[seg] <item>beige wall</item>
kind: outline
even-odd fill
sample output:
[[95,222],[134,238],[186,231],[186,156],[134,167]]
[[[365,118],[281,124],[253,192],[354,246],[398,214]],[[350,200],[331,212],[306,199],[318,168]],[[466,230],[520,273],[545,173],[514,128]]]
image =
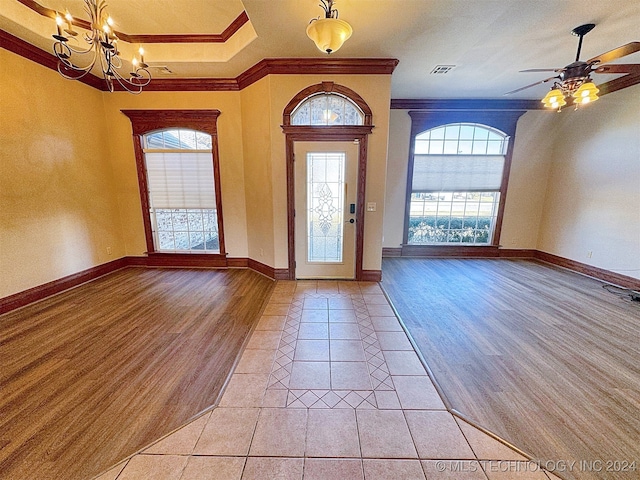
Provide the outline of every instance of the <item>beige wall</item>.
[[[549,136],[549,132],[554,132],[553,123],[556,117],[553,112],[539,111],[532,111],[524,114],[518,121],[502,229],[500,243],[504,248],[532,249],[536,248],[553,142],[553,136]],[[384,247],[400,247],[403,237],[408,159],[410,139],[411,121],[407,110],[391,110],[391,117],[387,179],[386,211],[396,213],[386,216],[384,226]]]
[[221,190],[223,205],[225,244],[229,257],[247,257],[246,211],[245,202],[242,124],[240,97],[237,92],[144,92],[139,95],[134,95],[124,92],[104,93],[104,108],[108,131],[109,153],[116,181],[116,190],[124,238],[126,255],[135,256],[144,255],[146,248],[130,120],[120,111],[126,109],[216,109],[221,111],[218,121],[218,128]]
[[557,126],[557,140],[554,145],[552,162],[537,249],[550,253],[636,278],[640,278],[640,86],[636,86],[607,95],[594,104],[577,111],[568,109],[561,114]]
[[10,295],[112,260],[126,255],[115,194],[115,182],[110,162],[101,92],[77,82],[65,80],[56,72],[45,68],[0,48],[0,297]]
[[274,214],[272,177],[270,96],[271,80],[268,76],[259,81],[241,91],[243,126],[244,158],[246,190],[246,213],[248,229],[248,257],[267,265],[275,266],[274,227]]

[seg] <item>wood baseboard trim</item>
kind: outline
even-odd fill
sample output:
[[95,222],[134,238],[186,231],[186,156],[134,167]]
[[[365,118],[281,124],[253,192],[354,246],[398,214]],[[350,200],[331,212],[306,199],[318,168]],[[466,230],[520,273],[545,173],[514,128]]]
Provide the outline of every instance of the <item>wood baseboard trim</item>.
[[593,278],[625,288],[631,289],[636,291],[640,290],[640,279],[638,279],[606,270],[593,266],[545,252],[536,250],[534,258],[538,260],[568,269],[572,271],[586,275]]
[[0,299],[0,315],[57,294],[125,267],[128,266],[127,256],[119,259],[78,272],[64,277]]
[[402,253],[402,248],[400,247],[383,247],[382,252],[382,257],[385,258],[400,257]]
[[400,248],[400,256],[405,257],[415,257],[454,258],[488,258],[499,257],[499,247],[495,246],[450,246],[428,245],[402,245]]
[[380,282],[382,279],[382,271],[380,270],[364,270],[363,269],[362,274],[360,281],[371,282]]
[[499,257],[504,258],[535,258],[536,250],[532,249],[507,249],[499,248]]
[[166,267],[189,268],[224,268],[228,267],[226,255],[210,254],[183,254],[161,253],[154,253],[147,256],[145,266],[154,267]]

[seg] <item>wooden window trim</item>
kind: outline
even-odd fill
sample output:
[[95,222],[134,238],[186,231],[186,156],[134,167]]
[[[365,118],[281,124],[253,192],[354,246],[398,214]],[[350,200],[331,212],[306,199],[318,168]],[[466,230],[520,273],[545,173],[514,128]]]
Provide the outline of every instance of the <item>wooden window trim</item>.
[[[130,119],[132,126],[134,148],[146,242],[147,254],[154,255],[167,255],[155,250],[152,228],[149,213],[150,204],[148,190],[148,185],[143,148],[143,136],[154,131],[172,128],[182,128],[200,131],[211,135],[212,141],[212,154],[214,177],[214,185],[216,193],[216,202],[220,253],[206,255],[226,257],[223,222],[222,199],[220,180],[217,128],[217,119],[221,113],[219,110],[121,110]],[[171,253],[171,255],[194,255],[191,253]]]
[[[508,186],[513,150],[515,142],[517,121],[527,110],[512,110],[492,111],[470,110],[422,110],[408,112],[411,118],[411,128],[406,191],[403,239],[403,249],[408,248],[408,238],[409,218],[414,161],[415,139],[418,134],[436,127],[458,123],[471,123],[480,124],[495,128],[506,134],[509,138],[502,178],[499,203],[495,226],[490,244],[485,246],[475,246],[476,249],[480,248],[495,249],[499,244],[500,237]],[[426,255],[432,249],[430,245],[421,246],[411,245],[412,251],[423,250]],[[443,248],[461,247],[459,245],[444,245],[436,245]],[[438,252],[444,252],[439,247]]]

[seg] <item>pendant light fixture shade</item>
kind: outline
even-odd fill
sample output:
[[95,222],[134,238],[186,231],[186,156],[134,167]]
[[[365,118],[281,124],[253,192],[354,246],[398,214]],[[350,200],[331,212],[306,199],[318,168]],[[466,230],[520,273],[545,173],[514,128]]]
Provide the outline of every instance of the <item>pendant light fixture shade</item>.
[[306,30],[307,35],[315,44],[320,51],[330,54],[340,49],[346,40],[351,36],[353,31],[351,26],[345,21],[338,18],[338,11],[333,6],[334,0],[320,0],[321,6],[325,12],[324,18],[312,19]]
[[328,54],[339,50],[343,44],[352,34],[352,27],[345,21],[333,18],[321,18],[323,19],[314,20],[309,24],[306,31],[308,36],[315,44],[319,50]]

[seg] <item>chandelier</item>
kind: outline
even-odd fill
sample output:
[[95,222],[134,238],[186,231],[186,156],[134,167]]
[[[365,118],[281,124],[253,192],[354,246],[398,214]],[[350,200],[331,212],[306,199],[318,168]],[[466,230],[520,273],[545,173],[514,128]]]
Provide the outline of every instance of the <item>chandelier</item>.
[[[83,0],[85,9],[90,18],[90,31],[83,35],[86,46],[77,46],[78,32],[73,30],[74,17],[67,11],[63,18],[60,13],[56,13],[57,32],[53,37],[56,41],[53,46],[53,51],[58,60],[58,72],[67,79],[76,80],[83,78],[98,64],[101,70],[109,91],[113,93],[116,82],[128,92],[138,94],[151,80],[151,76],[144,61],[144,50],[141,46],[139,50],[139,58],[133,57],[131,64],[131,71],[124,74],[125,65],[121,58],[118,48],[118,38],[113,28],[113,21],[106,11],[106,0]],[[87,61],[80,60],[83,66],[76,64],[79,58]],[[66,21],[67,27],[63,30]]]
[[352,34],[352,28],[346,21],[338,19],[338,11],[333,6],[334,0],[320,0],[321,4],[319,6],[323,8],[325,12],[325,18],[318,17],[311,20],[306,30],[307,35],[315,44],[320,51],[330,54],[340,49],[343,44]]

